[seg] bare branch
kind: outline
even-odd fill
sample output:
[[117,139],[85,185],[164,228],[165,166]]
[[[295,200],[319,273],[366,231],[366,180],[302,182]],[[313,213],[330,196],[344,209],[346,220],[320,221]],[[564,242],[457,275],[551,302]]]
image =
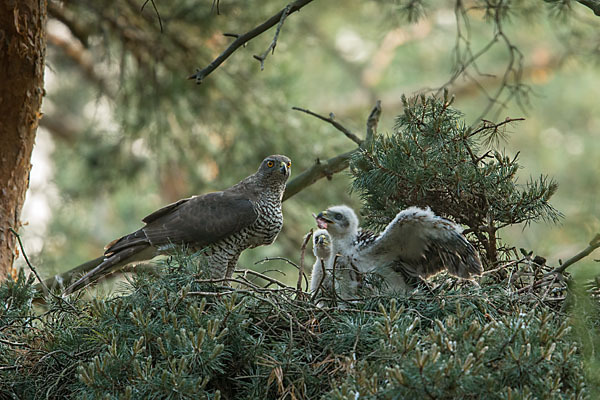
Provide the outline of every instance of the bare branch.
[[37,272],[37,271],[30,262],[26,254],[20,235],[11,227],[9,227],[9,229],[16,237],[18,241],[21,251],[22,254],[26,262],[26,263],[37,279],[47,292],[48,290],[49,289],[45,286],[43,281]]
[[324,161],[317,159],[314,165],[301,173],[289,182],[286,186],[283,198],[284,201],[314,183],[318,180],[327,177],[329,180],[333,174],[340,172],[348,167],[351,156],[360,148],[374,137],[381,112],[381,102],[377,101],[368,118],[366,126],[366,134],[367,140],[364,141],[334,120],[332,113],[328,118],[308,110],[296,107],[293,107],[294,110],[301,111],[320,119],[331,124],[359,146],[357,149],[339,155]]
[[141,7],[141,11],[143,11],[148,2],[152,2],[151,3],[155,12],[157,16],[160,28],[160,32],[163,33],[163,26],[161,17],[154,0],[146,0],[142,6]]
[[198,69],[195,74],[188,77],[188,79],[195,79],[198,84],[217,68],[239,48],[252,39],[258,36],[279,23],[280,23],[283,13],[291,14],[299,10],[306,5],[312,2],[314,0],[297,0],[284,8],[260,25],[240,36],[230,44],[230,46],[207,66],[202,69]]
[[219,15],[220,15],[220,1],[218,0],[213,0],[213,3],[211,9],[211,13],[216,7],[216,14]]
[[577,262],[590,254],[596,249],[600,246],[600,232],[591,240],[588,247],[579,253],[574,256],[570,258],[553,271],[555,273],[562,273],[571,265]]
[[492,129],[496,132],[501,126],[514,122],[519,121],[523,121],[526,119],[524,118],[514,118],[507,117],[505,120],[499,123],[494,123],[490,121],[485,120],[481,121],[483,122],[481,126],[477,129],[473,130],[469,135],[469,137],[471,137],[481,132],[482,131]]
[[377,128],[382,111],[381,106],[381,101],[378,99],[375,106],[372,110],[368,118],[367,123],[365,142],[368,143],[372,142],[377,130]]
[[[302,281],[303,275],[306,279],[304,272],[304,264],[305,252],[307,245],[311,238],[313,233],[312,228],[305,236],[301,247],[301,251],[300,264],[299,274],[297,282],[297,291],[298,295],[302,295]],[[308,291],[308,286],[307,289]]]
[[275,34],[271,43],[262,55],[259,56],[254,54],[254,58],[260,62],[260,67],[261,71],[264,70],[264,63],[270,51],[274,54],[274,53],[278,38],[281,29],[285,20],[289,14],[290,6],[291,5],[287,5],[282,14],[276,30]]
[[306,113],[322,120],[331,124],[338,130],[343,133],[350,139],[360,146],[363,141],[356,135],[343,126],[334,119],[333,113],[331,113],[329,117],[325,117],[319,114],[313,112],[307,109],[296,107],[292,107],[293,110],[300,111]]
[[[271,284],[275,284],[283,288],[290,287],[285,284],[274,278],[268,276],[262,273],[249,269],[237,270],[237,269],[233,272],[240,274],[242,274],[246,279],[247,275],[253,275],[259,278],[263,279],[267,281]],[[268,287],[269,285],[265,286]]]
[[358,150],[356,149],[346,153],[344,153],[324,161],[317,159],[314,165],[303,172],[287,183],[283,198],[283,202],[302,190],[316,182],[316,181],[325,177],[330,179],[332,175],[341,171],[348,167],[351,155]]

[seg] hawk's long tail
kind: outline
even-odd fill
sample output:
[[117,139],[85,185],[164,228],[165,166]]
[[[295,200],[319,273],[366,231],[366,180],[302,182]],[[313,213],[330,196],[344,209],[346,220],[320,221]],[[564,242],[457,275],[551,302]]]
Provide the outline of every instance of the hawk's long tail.
[[152,248],[148,245],[138,245],[126,248],[105,258],[103,262],[65,289],[64,294],[70,294],[93,283],[102,277],[106,276],[132,262],[145,260],[153,257],[145,255],[145,251]]

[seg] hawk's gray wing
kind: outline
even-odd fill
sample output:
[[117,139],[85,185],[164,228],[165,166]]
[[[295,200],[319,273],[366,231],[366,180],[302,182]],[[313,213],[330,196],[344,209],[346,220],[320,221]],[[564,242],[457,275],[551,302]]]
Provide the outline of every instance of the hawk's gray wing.
[[482,271],[481,263],[474,248],[462,235],[460,227],[449,221],[435,215],[429,209],[425,210],[416,207],[412,207],[400,212],[375,241],[361,252],[361,256],[369,258],[376,264],[381,265],[392,263],[412,275],[426,277],[447,269],[450,274],[463,278],[470,278],[474,275],[480,275]]
[[108,245],[105,255],[113,254],[125,248],[144,243],[157,247],[173,244],[188,244],[198,247],[206,246],[234,233],[252,224],[257,218],[257,214],[250,200],[241,194],[224,191],[225,192],[215,192],[180,200],[164,207],[145,217],[142,221],[146,223],[144,227],[134,233],[125,236]]
[[198,248],[211,244],[250,225],[256,220],[257,216],[250,200],[239,193],[223,192],[216,192],[177,201],[158,210],[143,219],[146,226],[128,235],[122,237],[108,244],[104,256],[104,260],[96,267],[65,289],[65,293],[70,293],[83,287],[103,276],[129,263],[153,258],[162,247],[174,244],[188,244]]

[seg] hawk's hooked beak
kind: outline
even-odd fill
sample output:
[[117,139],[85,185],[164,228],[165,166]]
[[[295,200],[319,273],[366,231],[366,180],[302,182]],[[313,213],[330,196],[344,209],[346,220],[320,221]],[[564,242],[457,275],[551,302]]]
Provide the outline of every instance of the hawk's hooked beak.
[[285,175],[287,175],[289,170],[288,163],[287,163],[283,161],[281,163],[280,172]]
[[320,229],[327,229],[328,224],[334,224],[335,222],[327,217],[327,211],[322,211],[324,212],[320,212],[316,217],[316,220],[317,224]]

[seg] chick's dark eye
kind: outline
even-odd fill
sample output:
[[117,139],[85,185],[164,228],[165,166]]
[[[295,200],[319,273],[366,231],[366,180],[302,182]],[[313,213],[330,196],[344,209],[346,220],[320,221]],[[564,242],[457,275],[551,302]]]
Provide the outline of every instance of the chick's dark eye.
[[268,167],[271,168],[274,166],[274,162],[272,161],[268,161],[267,164]]
[[342,219],[342,215],[340,214],[336,214],[334,218],[337,220],[341,220]]

